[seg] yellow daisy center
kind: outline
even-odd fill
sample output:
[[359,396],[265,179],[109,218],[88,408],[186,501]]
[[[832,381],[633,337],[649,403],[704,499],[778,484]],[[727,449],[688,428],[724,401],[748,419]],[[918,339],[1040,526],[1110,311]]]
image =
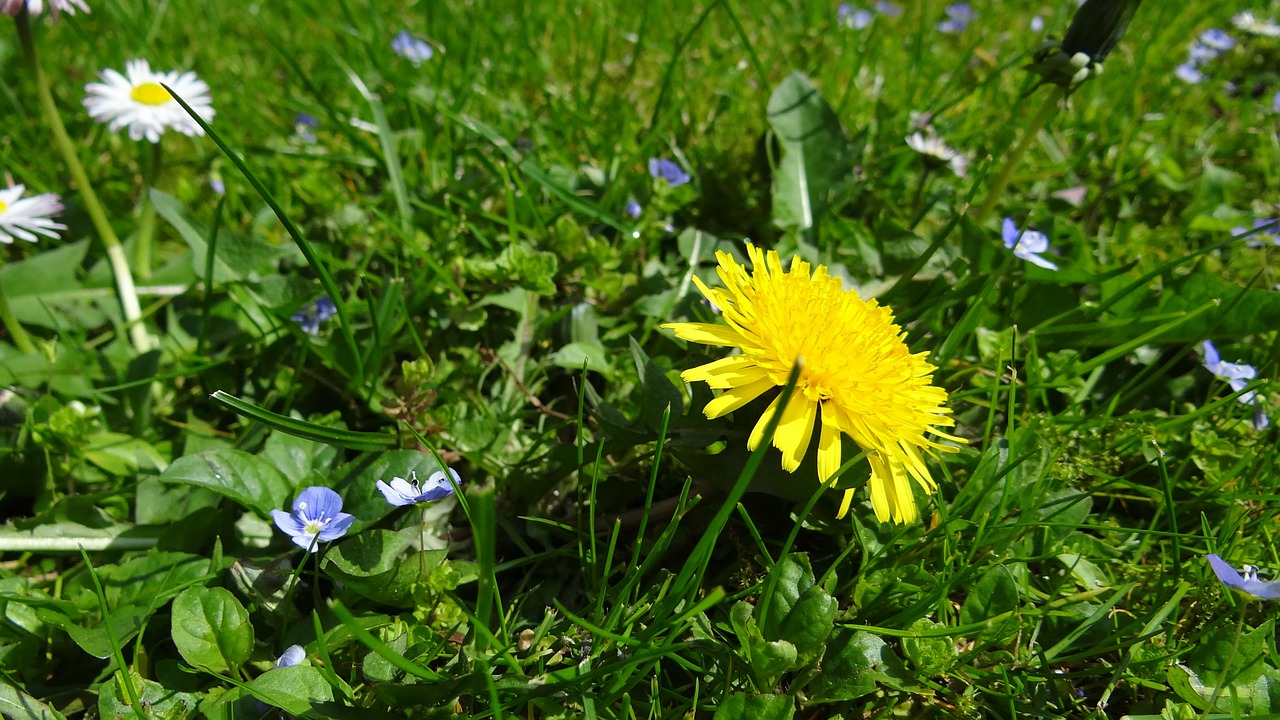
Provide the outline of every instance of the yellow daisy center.
[[[703,409],[709,418],[724,416],[787,382],[794,365],[800,364],[796,392],[782,409],[777,396],[749,435],[748,448],[757,447],[774,413],[782,413],[771,443],[782,452],[782,468],[794,473],[807,452],[815,429],[819,429],[817,464],[820,481],[833,481],[841,463],[841,435],[847,435],[869,455],[871,501],[880,520],[911,521],[917,516],[910,480],[930,493],[935,486],[921,453],[933,450],[957,450],[927,437],[927,433],[956,440],[936,428],[951,425],[946,391],[931,384],[933,368],[922,354],[911,354],[889,308],[861,299],[820,265],[811,273],[809,264],[796,257],[785,272],[777,253],[747,246],[753,269],[749,272],[726,253],[718,253],[718,274],[725,287],[712,289],[697,281],[701,293],[721,310],[726,324],[678,323],[663,325],[689,341],[740,349],[740,353],[681,373],[686,382],[702,381],[723,392]],[[846,512],[851,497],[847,492],[839,514]]]
[[171,96],[167,90],[157,83],[153,82],[145,82],[133,88],[130,94],[131,99],[139,103],[147,105],[156,106],[167,104],[172,100]]
[[9,204],[2,200],[0,200],[0,213],[2,213],[7,210],[8,205]]

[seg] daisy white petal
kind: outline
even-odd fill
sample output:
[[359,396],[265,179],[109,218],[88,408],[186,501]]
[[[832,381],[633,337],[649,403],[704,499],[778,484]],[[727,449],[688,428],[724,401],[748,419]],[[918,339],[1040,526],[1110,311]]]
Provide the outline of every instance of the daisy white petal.
[[57,195],[49,193],[23,198],[24,185],[16,185],[0,191],[0,243],[11,244],[15,238],[30,242],[36,242],[39,234],[51,238],[59,237],[58,231],[65,230],[66,226],[51,220],[52,216],[62,211],[63,207]]
[[171,129],[189,136],[203,135],[203,131],[162,85],[166,85],[193,108],[196,113],[208,123],[214,116],[209,86],[192,72],[153,72],[145,59],[135,59],[126,63],[124,75],[109,68],[100,73],[101,83],[87,83],[84,104],[92,118],[107,125],[113,131],[125,130],[132,139],[158,142],[163,133]]

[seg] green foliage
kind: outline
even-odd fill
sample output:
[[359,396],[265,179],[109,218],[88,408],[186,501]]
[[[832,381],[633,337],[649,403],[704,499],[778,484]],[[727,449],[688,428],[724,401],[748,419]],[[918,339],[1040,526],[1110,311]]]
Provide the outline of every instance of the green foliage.
[[[1275,580],[1272,503],[1280,494],[1275,427],[1257,429],[1258,411],[1276,417],[1280,308],[1272,230],[1254,222],[1274,217],[1280,153],[1271,99],[1279,87],[1280,43],[1234,27],[1232,14],[1268,11],[1240,0],[1203,5],[1091,1],[1078,8],[975,0],[976,18],[959,34],[940,32],[945,4],[909,3],[859,29],[831,3],[417,3],[167,3],[88,1],[93,10],[30,23],[57,109],[137,278],[141,323],[131,328],[82,183],[58,156],[10,16],[0,15],[1,184],[62,195],[61,237],[0,246],[0,473],[0,714],[17,718],[359,717],[468,718],[1168,718],[1261,716],[1280,712],[1280,671],[1270,607],[1221,586],[1199,556],[1212,551]],[[673,339],[663,322],[726,323],[697,286],[719,286],[717,251],[745,261],[745,240],[816,265],[893,311],[911,352],[925,353],[949,399],[959,452],[924,458],[938,489],[912,488],[923,518],[908,526],[877,523],[868,502],[866,457],[851,460],[833,489],[818,486],[813,447],[795,473],[783,470],[767,440],[753,453],[746,442],[777,390],[713,421],[703,411],[716,391],[679,375],[736,351]],[[84,83],[133,56],[207,80],[217,111],[202,137],[167,133],[158,147],[96,125],[83,111]],[[356,520],[344,536],[304,554],[271,521],[310,486],[332,488]],[[389,505],[376,483],[429,478],[452,467],[460,492],[418,506]],[[1028,264],[1000,242],[1003,216],[1048,235],[1057,272]],[[1189,85],[1172,74],[1203,30],[1218,27],[1237,41]],[[931,130],[970,160],[965,178],[903,142]],[[1257,368],[1243,392],[1203,366],[1203,340],[1214,340],[1224,360]],[[1027,66],[1071,90],[1038,132],[1025,132],[1043,96]],[[416,66],[389,46],[401,26],[431,42],[436,56]],[[1108,69],[1080,83],[1068,52],[1088,45]],[[650,158],[674,160],[692,179],[678,187],[647,172]],[[328,295],[335,313],[311,329],[293,320]],[[274,667],[290,645],[306,648],[301,665]],[[1025,30],[1034,12],[1045,22],[1048,43]],[[847,517],[834,517],[844,488],[855,492]],[[134,350],[139,329],[158,340],[151,352]],[[36,350],[26,353],[12,329],[20,322]],[[867,450],[846,437],[843,458]]]

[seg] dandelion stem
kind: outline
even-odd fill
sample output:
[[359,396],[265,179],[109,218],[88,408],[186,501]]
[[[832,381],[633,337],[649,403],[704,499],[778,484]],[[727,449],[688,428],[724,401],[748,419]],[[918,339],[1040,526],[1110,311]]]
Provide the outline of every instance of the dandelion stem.
[[152,271],[152,250],[156,221],[156,210],[151,199],[151,191],[155,187],[161,171],[162,163],[162,146],[160,142],[150,143],[150,162],[146,169],[146,176],[143,186],[143,195],[140,202],[138,224],[134,248],[133,267],[139,279],[146,280],[150,278]]
[[24,354],[36,354],[36,348],[31,339],[10,308],[2,281],[0,281],[0,318],[17,348]]
[[15,18],[17,32],[24,56],[35,83],[37,96],[42,111],[53,135],[54,144],[62,156],[81,196],[84,206],[102,241],[115,279],[119,298],[134,347],[140,354],[153,348],[153,341],[142,322],[142,313],[132,274],[124,251],[78,157],[77,152],[61,120],[47,77],[40,66],[27,12],[22,11]]
[[1026,127],[1018,144],[1005,160],[1001,171],[989,188],[986,198],[974,218],[976,223],[981,225],[994,209],[1011,179],[1014,172],[1019,166],[1037,135],[1056,111],[1059,104],[1065,95],[1065,90],[1055,85],[1050,92],[1044,103]]

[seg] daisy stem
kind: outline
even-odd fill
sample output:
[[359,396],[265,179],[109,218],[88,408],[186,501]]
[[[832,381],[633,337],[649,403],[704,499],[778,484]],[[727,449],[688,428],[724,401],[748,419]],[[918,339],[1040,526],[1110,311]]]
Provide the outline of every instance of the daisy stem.
[[156,210],[151,198],[151,191],[156,185],[162,166],[162,147],[160,142],[151,143],[150,162],[146,169],[146,175],[143,186],[144,192],[140,202],[138,225],[134,249],[133,266],[138,278],[145,280],[150,278],[152,270],[152,249],[156,219]]
[[2,281],[0,281],[0,318],[17,348],[24,354],[33,354],[37,351],[31,339],[10,308]]
[[989,188],[986,198],[974,218],[975,222],[979,225],[990,215],[1010,181],[1015,170],[1020,166],[1023,159],[1037,135],[1056,111],[1060,102],[1065,96],[1065,91],[1062,87],[1054,86],[1050,92],[1044,103],[1025,128],[1021,139],[1018,144],[1005,160],[1001,171]]
[[15,18],[17,32],[24,56],[34,80],[39,104],[52,133],[55,145],[62,156],[82,198],[84,207],[95,227],[105,248],[116,283],[119,298],[134,347],[140,353],[152,350],[153,342],[142,321],[142,315],[134,280],[124,251],[77,155],[77,151],[65,129],[52,94],[48,78],[40,66],[27,12],[20,12]]

